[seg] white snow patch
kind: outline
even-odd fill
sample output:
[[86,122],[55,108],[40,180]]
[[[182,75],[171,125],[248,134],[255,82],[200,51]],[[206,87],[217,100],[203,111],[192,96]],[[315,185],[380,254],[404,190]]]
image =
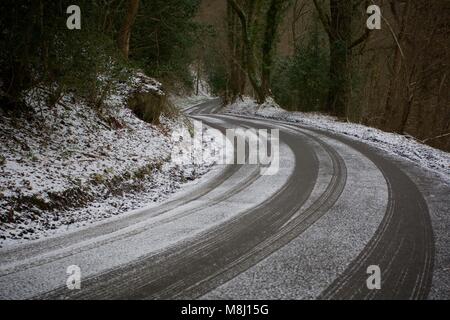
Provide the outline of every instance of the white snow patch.
[[[205,138],[200,146],[211,157],[205,157],[203,162],[193,161],[183,161],[181,165],[171,161],[171,152],[176,142],[171,133],[188,125],[188,119],[171,119],[161,116],[161,125],[156,126],[138,119],[126,105],[128,94],[137,89],[164,95],[161,84],[141,73],[136,73],[128,84],[124,84],[113,94],[107,98],[103,112],[99,113],[70,94],[65,95],[55,107],[48,107],[44,93],[38,89],[29,92],[27,102],[33,109],[31,120],[14,118],[0,113],[0,247],[37,239],[87,225],[165,199],[184,184],[206,173],[215,164],[220,144],[215,142],[216,137],[208,128],[204,128]],[[29,204],[29,198],[52,206],[55,195],[67,199],[68,204],[55,210],[43,210]],[[78,203],[77,190],[82,190],[87,199]]]
[[252,99],[246,96],[242,101],[238,101],[224,109],[224,113],[234,114],[265,118],[295,123],[317,128],[345,135],[364,142],[368,143],[399,157],[409,160],[438,173],[450,183],[450,154],[448,153],[423,144],[410,137],[394,133],[390,133],[377,129],[354,123],[340,121],[334,117],[315,113],[289,112],[281,108],[271,99],[267,100],[263,105],[259,105]]
[[198,95],[196,91],[197,73],[193,66],[190,71],[192,76],[194,80],[194,93],[188,96],[184,95],[172,95],[168,98],[172,101],[172,103],[182,110],[184,110],[215,98],[211,93],[211,89],[207,81],[200,76],[199,81],[199,86]]

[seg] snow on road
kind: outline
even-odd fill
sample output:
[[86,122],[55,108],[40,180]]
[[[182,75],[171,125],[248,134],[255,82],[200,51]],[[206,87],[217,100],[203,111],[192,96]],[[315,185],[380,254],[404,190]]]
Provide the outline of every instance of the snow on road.
[[423,144],[410,137],[386,132],[359,124],[342,122],[333,117],[313,113],[289,112],[282,109],[271,100],[260,107],[248,97],[243,100],[227,107],[224,112],[233,115],[242,115],[254,118],[263,118],[298,124],[302,127],[313,128],[344,135],[352,139],[366,143],[380,149],[381,153],[405,172],[418,187],[427,203],[432,223],[434,236],[435,256],[432,285],[429,299],[447,299],[450,291],[450,279],[448,275],[450,256],[450,248],[448,244],[450,240],[450,235],[448,231],[450,227],[450,154]]
[[29,93],[28,102],[33,110],[30,119],[17,118],[4,114],[0,115],[0,248],[59,234],[136,209],[149,204],[161,202],[187,182],[195,179],[206,173],[216,161],[219,145],[216,134],[207,128],[203,128],[205,137],[200,145],[204,152],[211,154],[203,162],[193,161],[174,162],[172,152],[176,143],[172,133],[189,129],[189,121],[182,116],[178,118],[161,117],[161,125],[153,125],[138,119],[126,105],[128,94],[135,86],[142,86],[163,95],[160,83],[139,73],[129,84],[125,84],[106,100],[104,111],[100,113],[70,95],[64,96],[61,102],[52,107],[47,106],[45,93],[37,89]]
[[226,113],[253,116],[296,123],[325,130],[336,133],[342,134],[375,146],[389,153],[411,161],[433,171],[437,172],[450,183],[450,154],[423,144],[410,137],[393,133],[386,132],[373,128],[358,124],[347,122],[343,122],[334,117],[313,113],[293,112],[289,112],[281,108],[273,101],[269,99],[264,105],[259,105],[251,98],[245,97],[243,101],[239,101],[227,107],[224,111]]
[[[306,131],[325,142],[339,153],[345,161],[347,176],[347,182],[342,194],[334,205],[327,211],[325,215],[291,242],[231,280],[208,293],[201,299],[315,299],[342,273],[364,248],[375,233],[383,218],[387,205],[388,189],[383,175],[373,163],[356,150],[336,140]],[[333,172],[331,161],[318,144],[315,148],[319,162],[319,176],[311,196],[301,209],[288,221],[286,225],[305,214],[305,212],[325,191],[332,178]]]
[[[244,165],[230,177],[205,196],[178,206],[163,214],[154,216],[150,214],[158,210],[148,210],[148,218],[140,222],[93,239],[85,240],[48,252],[27,258],[17,259],[0,264],[0,297],[22,299],[31,297],[59,287],[65,283],[67,276],[65,272],[67,266],[75,263],[82,268],[84,277],[88,277],[110,269],[125,265],[142,257],[162,251],[175,244],[194,237],[205,231],[232,219],[263,202],[282,188],[290,176],[295,165],[293,153],[288,146],[281,144],[280,148],[281,154],[279,174],[275,176],[263,176],[255,175],[260,169],[255,165]],[[180,196],[187,191],[192,191],[201,187],[204,180],[199,178],[196,185],[187,188],[174,196]],[[253,189],[251,193],[241,192],[233,193],[240,186]],[[214,176],[208,175],[210,179],[214,181]],[[211,173],[220,168],[213,168]],[[219,130],[214,132],[219,135]],[[48,274],[53,274],[49,279]]]

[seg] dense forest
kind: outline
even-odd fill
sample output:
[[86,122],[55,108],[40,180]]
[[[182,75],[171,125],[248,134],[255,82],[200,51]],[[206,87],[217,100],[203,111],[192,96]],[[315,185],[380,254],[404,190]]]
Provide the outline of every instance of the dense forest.
[[[57,103],[65,92],[73,92],[90,102],[93,108],[101,110],[104,98],[129,76],[129,69],[139,69],[161,81],[168,91],[195,93],[198,89],[198,81],[201,77],[208,82],[214,94],[222,97],[225,104],[250,94],[260,103],[271,97],[285,109],[296,111],[313,111],[325,113],[347,120],[414,137],[420,141],[445,150],[450,150],[449,60],[450,4],[447,0],[381,0],[377,1],[345,0],[137,0],[83,0],[79,1],[5,0],[0,3],[1,26],[0,43],[0,106],[6,113],[26,113],[25,93],[34,87],[46,88],[50,105]],[[368,7],[374,4],[380,9],[380,29],[371,30],[366,26]],[[80,27],[68,28],[75,12],[67,9],[74,4],[80,8]]]
[[[316,111],[332,114],[348,120],[415,137],[421,141],[446,150],[450,150],[449,60],[450,5],[448,1],[391,0],[377,1],[334,1],[312,0],[278,1],[216,1],[204,1],[200,16],[202,20],[214,24],[220,35],[217,39],[215,52],[221,52],[222,63],[207,65],[214,88],[231,99],[250,92],[261,101],[266,95],[272,95],[280,105],[289,110]],[[381,30],[370,30],[366,27],[367,9],[371,4],[377,4],[381,12]]]
[[277,312],[288,309],[270,306],[272,300],[383,300],[450,299],[450,0],[0,0],[0,299],[190,300],[257,300],[264,304],[207,304],[186,304],[163,309],[175,315],[167,318],[241,316],[277,318]]

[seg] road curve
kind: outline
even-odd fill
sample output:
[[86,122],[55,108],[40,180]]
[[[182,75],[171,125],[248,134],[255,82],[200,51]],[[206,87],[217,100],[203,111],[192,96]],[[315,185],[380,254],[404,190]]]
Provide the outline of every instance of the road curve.
[[[223,165],[192,190],[166,203],[62,237],[3,251],[0,256],[0,298],[77,299],[182,299],[189,298],[212,299],[228,298],[255,299],[427,299],[432,284],[435,251],[433,230],[426,201],[416,185],[398,166],[369,146],[343,137],[311,128],[304,128],[277,121],[213,114],[220,109],[220,100],[212,100],[184,111],[218,131],[236,127],[280,130],[281,164],[279,173],[274,176],[261,176],[258,165]],[[83,271],[82,290],[69,291],[65,286],[66,267],[73,264],[79,265]],[[382,287],[378,290],[369,290],[367,286],[367,267],[377,265],[381,271]]]

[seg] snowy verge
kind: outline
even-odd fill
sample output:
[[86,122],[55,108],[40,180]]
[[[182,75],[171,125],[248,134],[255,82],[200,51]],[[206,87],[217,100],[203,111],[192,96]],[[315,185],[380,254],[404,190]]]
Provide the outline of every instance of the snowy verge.
[[172,94],[169,98],[179,109],[184,110],[200,104],[204,102],[208,101],[214,98],[211,93],[211,89],[208,83],[201,74],[199,76],[196,66],[191,66],[190,71],[195,87],[195,92],[188,95]]
[[[177,106],[180,110],[184,110],[200,104],[204,102],[208,101],[215,98],[210,94],[211,90],[207,82],[203,79],[199,79],[199,84],[198,82],[199,88],[197,94],[185,95],[178,95],[172,94],[169,98],[172,103]],[[196,79],[196,75],[195,72],[191,71],[194,79]]]
[[129,83],[125,83],[113,94],[108,97],[102,110],[97,110],[68,93],[53,107],[48,107],[46,94],[40,89],[30,91],[27,98],[31,113],[17,117],[0,112],[0,247],[38,239],[81,227],[157,202],[161,202],[187,182],[195,179],[206,173],[217,161],[219,143],[215,143],[216,136],[209,128],[203,128],[203,139],[197,146],[206,156],[199,161],[184,154],[180,155],[172,153],[178,143],[177,132],[192,131],[192,123],[181,114],[175,117],[161,116],[159,125],[152,125],[141,120],[126,106],[130,93],[136,90],[152,92],[158,95],[165,95],[161,85],[155,80],[137,72]]
[[208,95],[202,95],[180,96],[176,96],[174,95],[170,97],[170,101],[180,109],[180,110],[184,110],[195,106],[213,99],[214,98]]
[[288,112],[277,105],[273,100],[269,99],[263,104],[259,105],[251,98],[245,97],[242,101],[238,101],[226,107],[223,112],[235,115],[243,115],[283,121],[300,124],[326,130],[332,132],[346,135],[360,141],[366,142],[392,154],[411,161],[438,173],[446,180],[450,182],[450,154],[423,144],[410,137],[386,132],[359,124],[339,121],[337,118],[316,113]]

